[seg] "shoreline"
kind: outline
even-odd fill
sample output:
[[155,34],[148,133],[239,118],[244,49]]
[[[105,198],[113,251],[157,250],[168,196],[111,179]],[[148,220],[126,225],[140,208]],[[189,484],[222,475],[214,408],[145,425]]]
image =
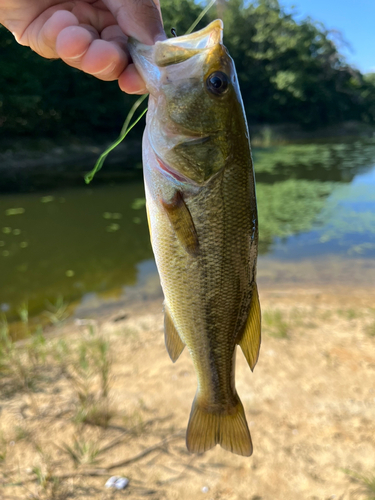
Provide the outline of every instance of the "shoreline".
[[[59,142],[51,141],[40,141],[36,140],[28,143],[25,148],[18,140],[9,148],[0,147],[0,174],[1,178],[0,193],[14,193],[35,190],[53,189],[64,186],[84,185],[84,175],[93,169],[98,158],[113,141],[107,141],[98,145],[88,141]],[[134,140],[127,140],[125,144],[121,144],[112,151],[106,159],[104,168],[95,175],[95,182],[124,181],[140,172],[142,168],[141,161],[141,142]]]
[[[79,138],[69,137],[62,139],[28,139],[0,140],[0,174],[2,181],[0,185],[0,193],[29,190],[29,184],[35,182],[37,189],[48,189],[61,185],[70,185],[80,183],[84,174],[92,169],[100,154],[117,138],[94,141],[89,138]],[[327,143],[341,141],[354,141],[360,139],[372,139],[375,135],[375,128],[360,122],[346,122],[341,124],[309,131],[295,124],[281,124],[277,125],[259,124],[250,126],[251,143],[254,148],[268,147],[294,143]],[[141,150],[141,136],[137,139],[128,139],[113,150],[107,157],[104,169],[96,175],[97,182],[119,181],[124,180],[130,175],[142,169]]]
[[[317,259],[282,260],[260,255],[258,262],[257,281],[260,295],[272,296],[280,298],[293,296],[298,289],[302,302],[317,297],[336,297],[338,306],[340,302],[349,307],[350,302],[358,300],[361,304],[359,297],[367,297],[366,303],[369,308],[375,303],[375,259],[352,258],[346,259],[335,256],[328,256]],[[89,292],[73,300],[64,303],[64,315],[68,314],[67,321],[73,324],[75,320],[85,319],[100,321],[114,315],[121,315],[121,311],[130,311],[134,310],[141,312],[151,306],[159,303],[162,311],[163,295],[155,263],[149,273],[143,277],[134,285],[127,285],[97,292]],[[46,309],[43,309],[29,316],[30,324],[36,330],[40,324],[49,328],[53,327],[47,320]],[[13,337],[18,340],[23,338],[24,324],[17,318],[8,318]]]

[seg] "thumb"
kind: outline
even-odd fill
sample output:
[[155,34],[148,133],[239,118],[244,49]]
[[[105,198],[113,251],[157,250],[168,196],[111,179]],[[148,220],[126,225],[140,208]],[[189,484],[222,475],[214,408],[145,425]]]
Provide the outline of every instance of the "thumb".
[[150,45],[154,44],[157,40],[163,40],[167,37],[164,32],[160,8],[160,4],[159,0],[104,0],[104,2],[115,17],[122,31],[128,36],[134,37],[141,42]]

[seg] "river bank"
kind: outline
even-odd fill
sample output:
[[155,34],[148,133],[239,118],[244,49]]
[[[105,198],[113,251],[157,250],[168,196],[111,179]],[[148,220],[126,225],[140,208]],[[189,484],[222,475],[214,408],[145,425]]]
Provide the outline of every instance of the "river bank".
[[[38,191],[60,187],[79,186],[84,183],[84,175],[93,169],[95,164],[99,157],[112,142],[108,141],[96,143],[90,140],[77,140],[72,139],[61,141],[42,140],[26,141],[15,141],[11,143],[0,143],[0,193]],[[141,171],[142,167],[141,158],[141,140],[127,140],[125,144],[121,144],[115,148],[107,158],[104,169],[98,173],[95,179],[95,183],[108,182],[123,182]]]
[[[374,474],[375,438],[375,320],[373,287],[319,285],[307,287],[262,284],[259,289],[263,314],[263,337],[260,358],[253,375],[240,352],[236,372],[237,390],[243,402],[254,444],[254,455],[249,458],[235,456],[217,447],[201,456],[190,455],[186,449],[184,439],[190,408],[196,389],[196,381],[190,357],[185,350],[174,366],[164,348],[161,298],[135,302],[90,319],[78,316],[74,322],[58,325],[45,334],[44,340],[25,341],[13,354],[13,364],[2,355],[3,377],[1,383],[1,426],[0,462],[2,498],[9,500],[30,497],[44,499],[56,498],[105,499],[129,495],[133,498],[170,499],[261,500],[289,499],[320,500],[333,499],[350,500],[371,498],[363,480],[354,480],[349,472],[368,475]],[[114,474],[131,480],[123,493],[104,488],[105,481]],[[17,369],[17,358],[23,361],[23,370]]]
[[[89,138],[80,138],[69,137],[60,140],[44,139],[28,139],[0,140],[0,193],[11,192],[24,192],[48,189],[65,186],[80,185],[85,174],[93,168],[99,156],[116,138],[111,140],[98,138],[95,142]],[[350,142],[360,139],[368,140],[374,138],[375,128],[360,122],[346,122],[335,126],[326,127],[314,130],[306,130],[295,124],[281,124],[277,125],[259,124],[250,126],[251,141],[254,148],[263,148],[285,144],[312,143]],[[122,182],[142,169],[141,147],[141,139],[131,139],[127,138],[125,142],[116,147],[108,156],[105,162],[105,167],[96,176],[95,182]]]

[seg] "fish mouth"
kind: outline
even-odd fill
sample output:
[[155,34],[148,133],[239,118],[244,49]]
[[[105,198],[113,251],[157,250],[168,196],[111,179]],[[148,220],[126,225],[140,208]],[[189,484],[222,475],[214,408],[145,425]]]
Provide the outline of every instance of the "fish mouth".
[[128,43],[128,48],[131,57],[136,67],[146,84],[148,90],[151,95],[157,94],[160,86],[160,80],[162,77],[162,68],[184,62],[196,55],[201,54],[205,54],[217,45],[222,43],[223,24],[221,20],[215,20],[202,30],[175,38],[170,38],[163,41],[156,42],[155,45],[145,45],[130,36]]

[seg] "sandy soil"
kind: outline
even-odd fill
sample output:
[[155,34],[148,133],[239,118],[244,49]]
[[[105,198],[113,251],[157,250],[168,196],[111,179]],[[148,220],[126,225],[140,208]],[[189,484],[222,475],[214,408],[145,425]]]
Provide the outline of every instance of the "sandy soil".
[[[57,363],[49,362],[33,390],[9,390],[9,384],[2,384],[0,436],[0,498],[5,500],[26,498],[55,499],[103,499],[122,498],[235,500],[289,500],[368,499],[370,495],[342,469],[350,469],[363,474],[375,474],[375,337],[370,334],[375,326],[375,288],[316,287],[280,288],[262,286],[260,290],[264,321],[261,355],[253,374],[238,352],[237,388],[244,405],[254,445],[254,455],[249,458],[235,456],[217,447],[201,456],[189,455],[183,441],[197,381],[186,349],[175,365],[170,361],[164,346],[160,300],[122,311],[99,320],[99,333],[110,341],[111,373],[109,398],[113,415],[108,426],[78,424],[74,419],[77,407],[77,391],[66,371],[58,369]],[[50,333],[47,344],[63,338],[74,351],[82,341],[90,338],[86,327],[67,324]],[[73,447],[74,437],[88,448],[95,445],[100,450],[94,463],[76,463],[64,449],[64,443]],[[104,488],[105,481],[114,474],[130,479],[128,487],[121,491]],[[91,389],[95,390],[96,380],[93,376]]]

